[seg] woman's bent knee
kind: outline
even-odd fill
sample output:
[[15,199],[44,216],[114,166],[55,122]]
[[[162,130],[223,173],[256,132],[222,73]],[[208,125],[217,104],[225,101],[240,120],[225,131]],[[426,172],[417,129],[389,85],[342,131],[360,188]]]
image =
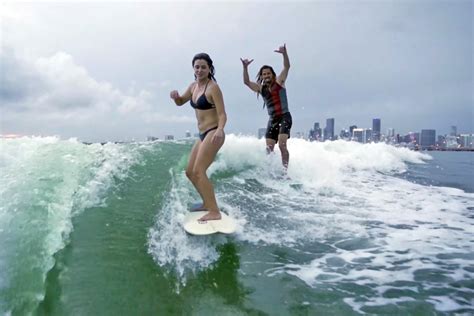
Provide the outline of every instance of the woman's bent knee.
[[187,178],[193,182],[194,178],[194,175],[192,171],[188,170],[186,170],[185,173],[187,177]]
[[191,176],[194,180],[198,181],[202,179],[207,177],[205,171],[197,169],[195,169],[191,172]]

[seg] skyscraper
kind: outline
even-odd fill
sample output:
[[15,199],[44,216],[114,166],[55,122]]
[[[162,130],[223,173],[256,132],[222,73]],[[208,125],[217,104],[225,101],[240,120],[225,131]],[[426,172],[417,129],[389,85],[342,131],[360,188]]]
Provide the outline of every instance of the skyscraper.
[[330,118],[326,120],[326,126],[324,130],[324,140],[334,140],[334,126],[335,120],[334,118]]
[[379,118],[374,118],[372,124],[372,139],[374,142],[378,142],[380,141],[381,131],[381,119]]
[[352,132],[352,140],[354,140],[358,142],[363,143],[364,141],[364,129],[360,128],[354,128]]
[[320,127],[319,122],[315,122],[314,125],[312,132],[311,138],[314,140],[321,141],[322,131]]
[[363,140],[364,143],[368,143],[373,142],[373,133],[372,129],[368,128],[370,129],[364,129]]
[[395,134],[395,132],[394,128],[388,128],[387,131],[387,135],[385,141],[389,143],[395,143],[397,142]]
[[420,144],[422,149],[425,148],[427,148],[435,145],[436,141],[436,131],[432,129],[424,129],[421,131],[421,135]]
[[353,125],[349,127],[350,135],[352,138],[353,134],[354,129],[355,129],[358,127],[355,125]]

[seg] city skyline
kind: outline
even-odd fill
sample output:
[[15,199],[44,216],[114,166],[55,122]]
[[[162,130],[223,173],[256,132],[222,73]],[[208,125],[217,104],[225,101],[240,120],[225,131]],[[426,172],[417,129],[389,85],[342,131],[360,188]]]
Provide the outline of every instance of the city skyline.
[[[468,134],[474,134],[473,131],[458,131],[457,126],[451,125],[447,128],[450,132],[448,133],[444,133],[432,128],[422,128],[414,129],[409,131],[397,132],[397,129],[393,127],[380,128],[380,132],[381,136],[405,136],[416,133],[420,133],[424,130],[435,130],[437,136],[457,135]],[[296,137],[295,134],[297,134],[303,138],[311,138],[307,136],[318,126],[322,133],[327,128],[321,126],[320,122],[314,122],[313,126],[314,127],[306,130],[296,129],[291,131],[292,137]],[[373,130],[373,127],[352,125],[347,128],[340,129],[339,133],[334,128],[334,132],[332,135],[336,137],[340,136],[340,132],[345,131],[352,133],[352,128],[368,130]],[[266,127],[260,127],[253,133],[246,133],[243,135],[249,135],[256,136],[259,138],[264,137],[266,131]],[[193,133],[189,130],[185,130],[179,135],[183,134],[185,139],[193,136],[198,137],[199,133]],[[383,126],[383,120],[380,118],[376,118],[372,120],[378,120],[379,127]],[[156,135],[147,135],[146,138],[160,139],[160,137]],[[167,139],[167,136],[177,136],[173,134],[167,134],[162,136],[163,139]],[[329,118],[336,122],[338,121],[334,118]],[[242,134],[241,132],[236,134]]]
[[[389,127],[383,128],[383,119],[379,118],[372,118],[372,127],[365,126],[351,125],[343,128],[339,128],[339,133],[336,128],[333,129],[330,138],[336,136],[340,136],[343,131],[347,132],[352,135],[353,129],[362,129],[366,130],[377,131],[380,135],[375,134],[370,136],[376,141],[380,140],[380,136],[402,136],[408,135],[412,133],[420,132],[424,130],[435,130],[438,135],[453,135],[470,134],[474,134],[474,130],[466,131],[458,131],[457,126],[453,125],[448,126],[445,130],[449,130],[449,133],[445,132],[441,132],[435,129],[427,127],[420,127],[407,131],[400,131],[393,127]],[[313,122],[313,128],[309,129],[308,132],[303,132],[300,130],[296,131],[300,134],[306,135],[310,135],[310,139],[312,131],[318,135],[317,129],[319,129],[319,135],[322,136],[328,127],[328,122],[330,122],[330,125],[336,126],[337,119],[333,118],[327,118],[326,121],[326,126],[322,126],[319,122]],[[326,137],[322,137],[321,140],[326,140]]]

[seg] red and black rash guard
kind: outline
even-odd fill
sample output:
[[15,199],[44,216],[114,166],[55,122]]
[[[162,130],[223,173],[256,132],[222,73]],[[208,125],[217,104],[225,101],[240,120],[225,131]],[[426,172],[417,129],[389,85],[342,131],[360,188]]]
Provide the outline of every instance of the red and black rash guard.
[[265,103],[264,105],[267,107],[268,113],[271,118],[279,117],[284,114],[289,112],[288,107],[288,103],[287,99],[286,88],[283,87],[276,82],[275,82],[270,89],[264,86],[262,87],[262,91],[261,93]]

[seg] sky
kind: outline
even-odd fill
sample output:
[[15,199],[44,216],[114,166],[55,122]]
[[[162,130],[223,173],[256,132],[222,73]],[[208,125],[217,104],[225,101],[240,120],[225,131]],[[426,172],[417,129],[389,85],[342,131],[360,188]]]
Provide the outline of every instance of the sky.
[[273,51],[286,43],[291,66],[286,83],[289,105],[293,120],[292,134],[309,132],[316,121],[324,128],[327,118],[335,118],[335,133],[352,125],[371,129],[373,118],[380,118],[383,132],[390,128],[401,134],[435,128],[438,135],[449,133],[451,125],[457,126],[458,133],[474,133],[473,58],[473,1],[382,0],[366,1],[347,0],[325,1],[76,1],[24,2],[7,0],[0,3],[0,126],[2,134],[8,134],[74,137],[84,141],[117,141],[144,140],[148,136],[164,138],[165,134],[183,138],[186,131],[197,133],[195,113],[188,103],[178,108],[169,97],[170,90],[183,91],[194,79],[191,60],[196,53],[207,52],[214,61],[217,82],[222,90],[228,119],[225,133],[256,134],[258,128],[265,127],[268,115],[261,99],[243,84],[241,58],[255,59],[249,69],[252,80],[262,64],[272,65],[278,74],[283,66],[282,55]]

